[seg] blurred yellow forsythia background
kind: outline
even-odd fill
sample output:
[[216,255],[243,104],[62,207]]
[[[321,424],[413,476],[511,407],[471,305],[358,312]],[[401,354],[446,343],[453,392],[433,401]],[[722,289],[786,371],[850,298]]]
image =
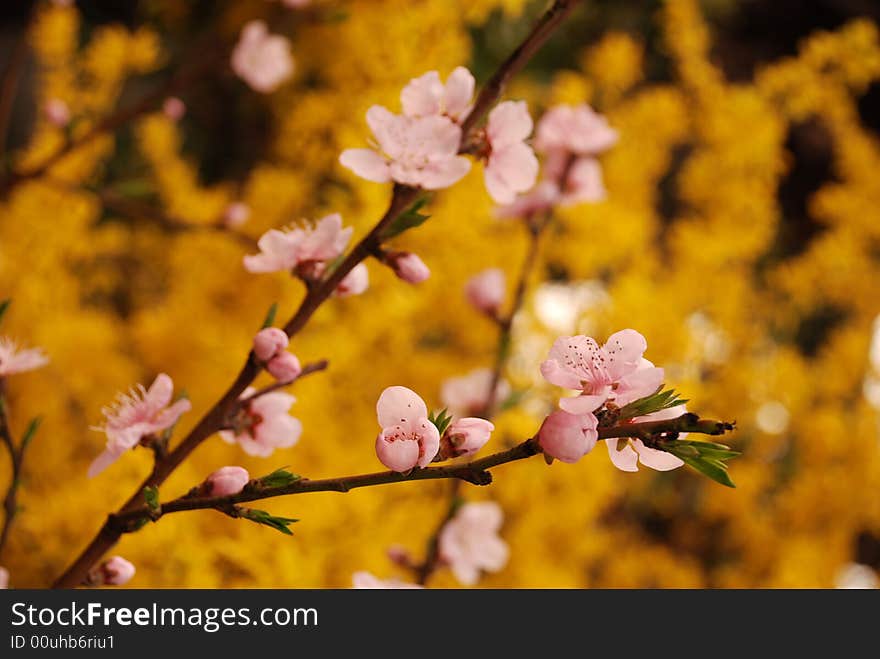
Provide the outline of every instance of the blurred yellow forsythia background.
[[[729,490],[691,472],[623,474],[612,467],[602,446],[575,466],[532,460],[501,467],[491,488],[465,487],[466,498],[499,500],[507,516],[502,533],[513,549],[509,566],[480,584],[497,587],[825,587],[855,555],[857,544],[880,536],[878,413],[864,394],[873,321],[880,310],[880,143],[860,122],[855,101],[880,74],[877,25],[861,19],[803,41],[797,55],[762,66],[750,82],[730,83],[709,58],[713,40],[696,2],[675,0],[652,17],[676,72],[669,83],[645,83],[642,41],[632,34],[609,32],[578,55],[580,68],[517,78],[507,97],[528,99],[534,115],[556,102],[589,102],[606,114],[622,138],[603,160],[609,196],[605,203],[572,207],[561,214],[545,247],[539,278],[516,325],[516,349],[508,378],[529,393],[519,407],[501,414],[489,450],[531,435],[558,395],[538,382],[537,366],[556,335],[578,331],[602,338],[619,327],[637,327],[649,340],[648,358],[667,367],[667,383],[690,397],[692,411],[739,421],[732,443],[745,453],[730,469],[739,489]],[[20,513],[2,560],[17,587],[46,587],[149,470],[149,451],[130,452],[98,478],[86,480],[86,466],[102,449],[104,436],[88,429],[117,391],[166,371],[194,402],[175,434],[186,432],[232,380],[268,307],[278,300],[282,320],[296,308],[302,285],[281,275],[249,276],[240,265],[246,248],[220,231],[168,232],[146,217],[121,217],[103,209],[92,189],[100,186],[122,138],[106,135],[52,167],[51,176],[23,183],[0,203],[0,292],[15,301],[2,332],[47,349],[52,364],[8,383],[15,429],[39,413],[45,420],[27,458]],[[268,228],[338,210],[361,236],[383,212],[390,188],[356,179],[336,163],[340,149],[364,144],[366,108],[377,102],[396,109],[399,90],[410,78],[435,68],[444,75],[472,57],[471,29],[491,15],[527,27],[525,0],[358,0],[332,3],[339,15],[321,19],[305,12],[289,32],[298,69],[293,81],[263,102],[271,143],[237,184],[203,184],[185,145],[186,126],[157,112],[138,119],[126,137],[164,212],[194,225],[209,225],[239,196],[253,211],[243,230],[255,238]],[[513,278],[527,241],[516,222],[495,220],[478,166],[462,183],[434,197],[429,223],[397,240],[424,257],[434,275],[420,287],[406,285],[373,261],[367,294],[326,304],[292,346],[303,361],[327,357],[332,368],[297,385],[294,413],[306,427],[299,445],[266,459],[250,458],[213,436],[162,488],[163,499],[178,495],[222,465],[242,464],[255,476],[284,465],[311,478],[376,470],[374,403],[384,386],[403,383],[437,406],[442,380],[491,363],[496,330],[467,306],[460,291],[468,276],[498,265]],[[266,502],[273,513],[300,518],[293,538],[209,511],[173,515],[124,538],[117,550],[138,568],[132,587],[348,587],[354,570],[405,577],[384,556],[388,545],[403,544],[418,557],[444,509],[445,483],[412,483],[340,494],[311,494]],[[82,37],[78,9],[39,4],[27,37],[38,61],[38,102],[64,98],[79,120],[73,133],[112,111],[126,79],[160,69],[168,57],[159,28],[103,26]],[[778,253],[779,234],[787,229],[776,192],[793,163],[784,143],[789,129],[818,121],[831,146],[833,175],[807,202],[820,227],[794,251]],[[59,146],[63,134],[40,117],[16,167],[34,166]],[[232,41],[245,20],[269,11],[265,2],[235,2],[217,20]],[[160,19],[173,27],[187,3],[158,2]],[[662,195],[675,197],[671,217],[657,209]],[[441,572],[431,585],[456,586],[453,576]]]

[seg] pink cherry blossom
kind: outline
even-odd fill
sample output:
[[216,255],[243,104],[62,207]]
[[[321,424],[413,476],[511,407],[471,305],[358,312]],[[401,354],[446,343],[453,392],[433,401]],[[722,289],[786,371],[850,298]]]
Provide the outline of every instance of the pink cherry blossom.
[[405,282],[413,284],[417,284],[427,280],[430,276],[430,271],[428,267],[417,254],[409,252],[399,252],[388,255],[387,260],[391,265],[396,275]]
[[458,124],[469,114],[476,81],[472,75],[465,67],[457,67],[449,76],[445,85],[441,83],[438,71],[431,71],[411,80],[401,93],[401,102],[404,115],[411,117],[420,117],[436,115],[445,115]]
[[484,172],[485,184],[490,195],[498,204],[511,204],[515,199],[517,194],[525,192],[535,184],[538,172],[538,161],[530,146],[525,141],[532,131],[533,123],[525,101],[505,101],[496,106],[489,115],[486,131],[486,137],[490,150]]
[[262,235],[258,242],[260,254],[244,256],[244,267],[251,273],[264,273],[295,270],[305,276],[319,275],[323,270],[325,264],[341,255],[349,241],[353,231],[352,227],[343,228],[341,215],[335,213],[322,218],[313,226],[308,225],[295,227],[285,231],[272,229]]
[[[302,432],[302,423],[287,413],[297,399],[292,395],[277,391],[264,394],[245,403],[233,425],[234,429],[220,431],[221,438],[228,443],[238,443],[247,454],[262,457],[268,457],[277,449],[292,447],[297,443]],[[240,396],[245,400],[257,391],[249,386]]]
[[521,218],[545,212],[553,208],[559,200],[560,196],[559,186],[552,181],[544,180],[535,185],[530,191],[517,197],[512,203],[496,208],[495,215],[500,218]]
[[178,121],[183,118],[186,112],[186,105],[180,98],[174,97],[167,97],[163,103],[162,110],[164,115],[173,121]]
[[393,386],[385,389],[380,396],[376,406],[378,422],[382,430],[377,436],[376,445],[377,456],[384,465],[393,471],[404,472],[417,466],[426,467],[438,453],[440,442],[440,437],[436,426],[429,420],[426,404],[415,392],[403,386]]
[[[641,440],[635,439],[619,438],[606,440],[610,457],[614,465],[624,471],[633,472],[638,471],[637,463],[659,471],[668,471],[685,465],[682,460],[668,452],[647,447]],[[656,421],[674,419],[685,414],[687,410],[685,405],[679,405],[646,415],[633,418],[631,422]],[[679,436],[680,440],[686,437],[688,433],[684,433]]]
[[227,228],[234,229],[238,228],[245,224],[249,218],[251,213],[250,207],[246,204],[240,201],[236,201],[229,204],[224,211],[222,218],[222,222]]
[[422,589],[424,586],[395,579],[391,579],[383,580],[366,571],[359,571],[352,574],[353,589]]
[[475,275],[468,280],[465,286],[465,295],[469,302],[478,310],[492,316],[496,316],[504,300],[506,289],[505,273],[499,268],[490,268]]
[[441,454],[444,458],[448,458],[473,455],[487,443],[495,427],[489,420],[473,417],[466,417],[453,421],[446,430],[441,440]]
[[287,7],[293,9],[301,9],[307,7],[311,2],[311,0],[281,0],[282,4]]
[[377,142],[377,150],[367,149],[348,149],[341,154],[340,163],[361,177],[374,182],[383,183],[390,181],[431,190],[449,187],[466,175],[470,169],[470,160],[457,155],[461,140],[461,128],[448,117],[436,115],[421,117],[411,117],[394,114],[382,106],[372,106],[367,112],[367,122]]
[[442,560],[450,566],[455,576],[464,585],[474,585],[479,579],[481,572],[497,572],[506,565],[509,555],[509,547],[498,535],[503,521],[503,512],[496,502],[465,503],[443,528],[439,536],[439,554]]
[[280,352],[286,349],[289,343],[289,336],[281,329],[273,327],[268,327],[260,330],[255,336],[253,342],[253,350],[256,357],[261,361],[266,362]]
[[[493,372],[487,368],[480,368],[472,371],[466,375],[447,379],[441,386],[441,400],[444,406],[452,413],[456,415],[475,415],[485,413],[493,379]],[[509,397],[510,393],[510,386],[505,380],[499,380],[492,405],[496,405]]]
[[173,381],[166,373],[160,373],[147,391],[141,384],[127,393],[119,393],[114,403],[101,410],[106,419],[104,425],[92,428],[103,432],[107,435],[106,449],[89,465],[88,474],[90,478],[100,473],[121,456],[124,452],[137,446],[142,439],[161,432],[175,425],[181,415],[191,409],[191,402],[183,397],[172,404]]
[[547,154],[557,151],[562,151],[577,155],[594,155],[604,152],[618,141],[618,132],[610,127],[605,117],[593,111],[586,103],[577,106],[559,105],[548,110],[541,118],[536,129],[535,148],[542,153]]
[[596,159],[589,157],[583,157],[575,160],[569,170],[559,202],[561,206],[569,206],[581,203],[594,203],[602,201],[606,198],[606,190],[604,186],[601,166]]
[[564,398],[559,402],[562,409],[573,414],[585,414],[593,412],[610,400],[621,406],[655,392],[662,383],[664,375],[663,368],[657,368],[642,356],[647,347],[646,339],[635,330],[625,329],[612,335],[603,347],[599,347],[594,339],[582,335],[558,338],[554,343],[547,359],[541,365],[541,373],[547,381],[558,386],[582,391],[579,396]]
[[0,337],[0,378],[15,374],[37,369],[47,364],[49,360],[41,348],[19,349],[15,341],[6,337]]
[[369,286],[369,273],[366,265],[360,262],[347,274],[337,286],[333,294],[338,297],[346,297],[355,295],[359,295],[366,291]]
[[57,98],[51,98],[46,101],[43,110],[47,121],[52,125],[59,128],[64,128],[70,123],[71,117],[71,112],[66,102]]
[[231,66],[234,72],[256,91],[263,93],[271,93],[293,74],[294,62],[290,52],[290,42],[283,36],[270,34],[266,24],[260,20],[253,20],[245,25],[231,56]]
[[6,568],[0,567],[0,589],[8,589],[9,583],[9,573]]
[[538,442],[545,455],[567,463],[574,463],[593,449],[598,439],[598,434],[597,430],[598,420],[592,413],[574,415],[559,409],[549,415],[543,422],[538,434]]
[[250,480],[247,470],[239,466],[226,466],[217,470],[207,477],[205,484],[205,496],[224,496],[238,494]]
[[131,562],[120,556],[113,556],[100,566],[100,571],[103,577],[102,584],[121,586],[129,582],[136,572],[135,566]]
[[271,358],[267,363],[266,368],[273,377],[280,382],[291,382],[297,378],[302,371],[302,368],[299,359],[293,354],[289,352],[280,352]]

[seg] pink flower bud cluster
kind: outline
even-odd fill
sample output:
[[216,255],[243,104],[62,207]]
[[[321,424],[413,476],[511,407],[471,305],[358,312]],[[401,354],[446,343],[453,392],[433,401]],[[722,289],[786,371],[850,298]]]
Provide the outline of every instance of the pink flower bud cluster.
[[286,351],[289,341],[287,334],[279,328],[270,327],[260,330],[254,338],[253,343],[253,350],[256,357],[266,368],[273,377],[280,382],[292,382],[302,372],[302,368],[297,357],[291,353]]

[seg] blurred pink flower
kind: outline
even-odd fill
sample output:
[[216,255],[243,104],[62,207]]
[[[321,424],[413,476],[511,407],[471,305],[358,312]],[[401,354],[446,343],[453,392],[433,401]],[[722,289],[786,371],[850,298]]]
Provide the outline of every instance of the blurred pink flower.
[[566,463],[574,463],[593,449],[598,439],[597,426],[599,420],[591,413],[575,415],[561,410],[555,410],[543,422],[538,434],[538,442],[545,454]]
[[206,486],[205,496],[225,496],[239,493],[250,480],[247,470],[239,466],[226,466],[217,470],[208,476],[205,482]]
[[581,390],[580,396],[564,398],[559,402],[562,409],[573,414],[585,414],[593,412],[612,399],[619,407],[655,392],[662,383],[665,372],[642,357],[647,345],[645,338],[635,330],[626,329],[613,334],[601,348],[594,339],[582,335],[558,338],[554,343],[547,359],[541,365],[541,373],[549,383],[569,389]]
[[374,182],[384,183],[392,180],[402,184],[431,190],[449,187],[463,177],[470,169],[470,161],[458,155],[461,138],[461,128],[447,117],[434,115],[417,118],[394,114],[382,106],[372,106],[367,112],[367,122],[377,142],[377,149],[347,149],[340,155],[340,163],[361,177]]
[[525,141],[532,131],[533,123],[525,101],[505,101],[496,106],[489,115],[486,131],[486,137],[490,150],[484,172],[485,184],[490,195],[498,204],[511,204],[515,199],[517,194],[528,191],[535,183],[538,172],[538,161],[532,149]]
[[[260,396],[245,403],[235,429],[219,431],[221,438],[228,443],[238,443],[247,454],[266,458],[273,453],[275,449],[288,448],[296,444],[302,432],[302,423],[287,413],[296,400],[294,396],[281,392],[272,392]],[[242,394],[240,398],[247,398],[257,391],[249,386]]]
[[41,348],[19,349],[15,341],[6,337],[0,337],[0,378],[15,374],[37,369],[47,364],[49,360]]
[[114,556],[104,562],[100,567],[103,578],[102,584],[121,586],[129,582],[134,575],[136,571],[135,567],[132,563],[120,556]]
[[484,418],[466,417],[455,420],[448,426],[441,440],[441,454],[446,458],[474,455],[488,442],[494,429],[494,424]]
[[283,5],[289,8],[295,9],[299,9],[307,7],[311,2],[311,0],[281,0]]
[[299,360],[293,353],[282,351],[271,358],[267,363],[266,368],[271,375],[279,382],[291,382],[297,378],[302,371],[302,368]]
[[417,254],[409,252],[399,252],[388,255],[387,259],[397,276],[404,281],[411,284],[417,284],[427,280],[430,276],[430,271],[428,267]]
[[395,579],[391,579],[383,580],[366,571],[359,571],[352,574],[353,589],[422,589],[423,586]]
[[465,286],[465,295],[469,302],[477,309],[493,317],[497,315],[506,293],[506,284],[504,271],[499,268],[490,268],[470,277]]
[[438,71],[431,71],[411,80],[401,92],[401,102],[404,115],[411,117],[422,117],[434,115],[444,115],[459,124],[470,111],[475,82],[473,75],[465,67],[457,67],[449,76],[445,85],[441,83]]
[[[493,373],[488,367],[474,370],[463,376],[449,378],[443,382],[441,389],[441,400],[444,406],[453,414],[457,416],[483,414],[486,410],[491,385],[492,387]],[[492,404],[497,404],[507,399],[510,394],[510,387],[506,381],[499,379]]]
[[333,294],[339,297],[346,297],[355,295],[359,295],[366,291],[369,285],[369,273],[367,267],[364,263],[359,263],[347,274],[337,286]]
[[306,276],[320,275],[327,261],[331,261],[343,253],[353,231],[352,227],[342,228],[342,219],[338,212],[321,218],[314,226],[294,227],[285,231],[271,229],[261,236],[258,242],[260,253],[253,255],[246,255],[243,260],[245,269],[253,273],[264,273],[295,270]]
[[290,42],[283,36],[270,34],[265,23],[260,20],[252,20],[243,27],[239,40],[232,53],[231,66],[234,72],[256,91],[263,93],[271,93],[293,74],[294,64],[290,51]]
[[183,397],[172,404],[173,380],[166,374],[160,372],[148,390],[139,384],[127,394],[119,393],[113,404],[102,409],[102,413],[106,419],[104,425],[92,428],[106,433],[107,439],[105,451],[92,462],[87,473],[90,478],[100,473],[121,456],[125,451],[136,447],[143,438],[162,432],[176,424],[180,416],[191,409],[191,402]]
[[382,430],[378,435],[376,441],[376,450],[379,460],[392,471],[404,472],[417,466],[426,467],[438,453],[440,442],[440,437],[437,428],[428,418],[427,408],[423,400],[412,390],[401,386],[393,386],[385,389],[380,396],[376,406],[378,422]]
[[59,128],[63,128],[67,126],[71,119],[71,113],[69,107],[65,101],[57,98],[52,98],[47,100],[43,108],[45,117],[50,124]]
[[268,327],[260,330],[255,336],[253,340],[253,348],[255,356],[261,361],[266,362],[280,352],[286,349],[289,343],[289,337],[282,329],[273,327]]
[[439,554],[442,560],[450,566],[455,576],[462,584],[473,585],[478,581],[482,571],[497,572],[506,565],[509,555],[509,547],[498,535],[503,519],[503,512],[496,502],[481,502],[463,504],[451,520],[444,526],[439,536]]
[[560,193],[558,185],[551,181],[545,180],[540,182],[528,192],[517,197],[512,203],[496,208],[495,215],[500,218],[526,217],[549,210],[559,201]]
[[232,229],[239,228],[249,219],[251,211],[248,205],[240,201],[236,201],[229,204],[223,212],[222,221],[225,226]]
[[593,111],[586,103],[576,106],[558,105],[545,112],[538,123],[534,145],[537,151],[546,154],[561,151],[577,155],[595,155],[607,150],[618,141],[618,132],[610,127],[605,117]]
[[174,97],[167,97],[163,103],[162,110],[164,115],[173,121],[178,121],[183,118],[186,112],[186,105],[180,98]]

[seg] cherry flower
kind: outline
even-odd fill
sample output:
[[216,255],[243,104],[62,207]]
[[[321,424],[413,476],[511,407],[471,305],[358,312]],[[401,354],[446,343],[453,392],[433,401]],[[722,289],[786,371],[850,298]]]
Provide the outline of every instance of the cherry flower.
[[438,538],[439,554],[444,563],[449,565],[458,581],[466,585],[474,585],[478,580],[482,571],[497,572],[507,564],[510,549],[498,534],[503,521],[503,512],[496,502],[465,503],[450,521],[445,524]]
[[334,291],[334,295],[338,297],[346,297],[361,294],[366,291],[369,286],[369,274],[366,264],[359,263],[343,278]]
[[411,80],[401,92],[401,104],[405,115],[411,117],[422,117],[436,115],[446,116],[458,124],[470,113],[475,84],[474,76],[465,67],[457,67],[449,76],[445,84],[441,83],[438,71],[431,71]]
[[120,556],[113,556],[99,566],[99,580],[97,585],[103,584],[120,586],[129,582],[136,572],[136,568],[131,562]]
[[232,53],[231,66],[234,72],[256,91],[263,93],[271,93],[293,74],[294,62],[290,52],[290,42],[283,36],[270,34],[266,24],[260,20],[252,20],[243,27],[239,40]]
[[43,108],[44,115],[47,121],[52,125],[59,128],[64,128],[70,123],[71,117],[71,112],[66,102],[57,98],[52,98],[47,100]]
[[342,254],[349,241],[353,231],[352,227],[342,228],[342,217],[337,212],[321,218],[315,225],[298,226],[285,231],[272,229],[263,234],[258,241],[259,254],[253,255],[246,255],[243,260],[245,269],[252,273],[267,273],[281,271],[294,271],[305,277],[312,278],[321,274],[327,262],[333,260]]
[[536,129],[535,147],[540,153],[567,152],[577,155],[595,155],[605,151],[618,142],[618,132],[609,126],[606,118],[592,110],[587,104],[583,103],[577,106],[559,105],[548,110],[541,118]]
[[[295,396],[281,392],[270,392],[250,400],[243,405],[232,425],[233,429],[220,431],[221,438],[228,443],[238,443],[247,454],[262,457],[268,457],[277,449],[291,447],[297,443],[302,433],[302,423],[287,413],[296,400]],[[240,396],[245,400],[257,391],[252,387],[248,387]]]
[[[476,415],[485,413],[494,376],[493,371],[485,367],[471,371],[467,375],[446,379],[442,385],[441,390],[441,400],[444,406],[452,413],[456,415]],[[492,405],[496,405],[507,398],[510,394],[510,386],[505,380],[498,380]]]
[[559,186],[554,182],[547,180],[543,180],[526,193],[518,196],[512,203],[495,208],[495,216],[499,218],[505,218],[526,217],[551,210],[558,202],[560,197]]
[[581,391],[581,395],[560,400],[560,408],[572,414],[592,413],[610,400],[621,406],[651,394],[663,383],[664,371],[642,357],[647,345],[645,338],[635,330],[626,329],[613,334],[601,348],[594,339],[582,335],[561,337],[554,342],[547,360],[541,364],[541,374],[551,384]]
[[268,371],[278,382],[291,382],[297,378],[302,371],[302,368],[299,359],[293,354],[289,352],[281,352],[271,358],[265,366]]
[[[648,447],[640,439],[630,438],[613,438],[605,440],[613,464],[622,471],[633,472],[638,471],[637,463],[658,471],[666,471],[678,468],[685,464],[681,459],[668,452]],[[685,405],[679,405],[646,415],[633,418],[633,422],[653,421],[675,419],[687,412]],[[683,439],[688,433],[684,433],[678,436]]]
[[465,286],[465,295],[469,302],[478,310],[491,316],[496,316],[504,300],[506,289],[505,273],[499,268],[490,268],[470,277]]
[[378,435],[376,441],[376,450],[379,460],[392,471],[405,472],[417,466],[426,467],[437,454],[440,446],[440,436],[437,428],[428,418],[428,411],[425,403],[413,390],[400,386],[392,386],[385,389],[380,396],[377,403],[377,418],[382,430]]
[[383,580],[366,571],[359,571],[352,574],[353,589],[423,589],[424,587],[420,585],[396,579],[391,579]]
[[347,149],[340,155],[340,163],[364,179],[380,183],[393,181],[406,185],[432,190],[449,187],[466,175],[470,169],[470,161],[458,155],[461,138],[461,128],[447,117],[435,115],[420,117],[411,117],[394,114],[382,106],[372,106],[366,113],[367,122],[377,142],[377,149]]
[[566,463],[575,463],[592,450],[597,442],[598,438],[597,426],[599,422],[593,413],[579,414],[571,414],[562,410],[556,410],[545,419],[538,433],[538,442],[544,454]]
[[487,443],[495,427],[489,420],[473,417],[466,417],[455,420],[449,425],[441,439],[441,446],[439,454],[443,459],[473,455]]
[[226,466],[217,470],[208,476],[205,482],[205,490],[204,494],[207,496],[226,496],[240,493],[246,484],[251,480],[247,470],[239,466]]
[[47,364],[49,360],[41,348],[19,349],[14,340],[6,337],[0,337],[0,378],[37,369]]
[[525,101],[506,101],[499,104],[490,112],[486,129],[486,140],[490,149],[484,173],[486,187],[493,200],[500,204],[511,204],[515,199],[517,194],[529,190],[535,183],[539,168],[537,159],[532,149],[525,141],[532,131],[533,123]]
[[135,447],[143,440],[174,426],[181,415],[191,409],[191,402],[183,397],[172,404],[173,381],[166,373],[160,373],[147,391],[141,384],[127,393],[119,393],[114,403],[101,410],[106,419],[104,425],[92,428],[105,433],[107,437],[106,448],[90,465],[87,473],[90,478],[100,473],[119,458],[124,452]]
[[9,583],[9,573],[6,568],[0,567],[0,590],[4,589],[8,589]]
[[253,350],[256,357],[261,361],[266,362],[280,352],[286,349],[289,344],[289,336],[281,329],[273,327],[268,327],[260,330],[255,336],[253,342]]
[[246,204],[240,201],[236,201],[229,204],[224,211],[221,220],[224,226],[231,229],[235,229],[240,227],[246,223],[250,216],[251,212],[250,207]]
[[430,276],[430,270],[418,255],[411,252],[399,252],[386,255],[386,260],[391,266],[397,276],[402,280],[411,284],[417,284],[427,280]]

